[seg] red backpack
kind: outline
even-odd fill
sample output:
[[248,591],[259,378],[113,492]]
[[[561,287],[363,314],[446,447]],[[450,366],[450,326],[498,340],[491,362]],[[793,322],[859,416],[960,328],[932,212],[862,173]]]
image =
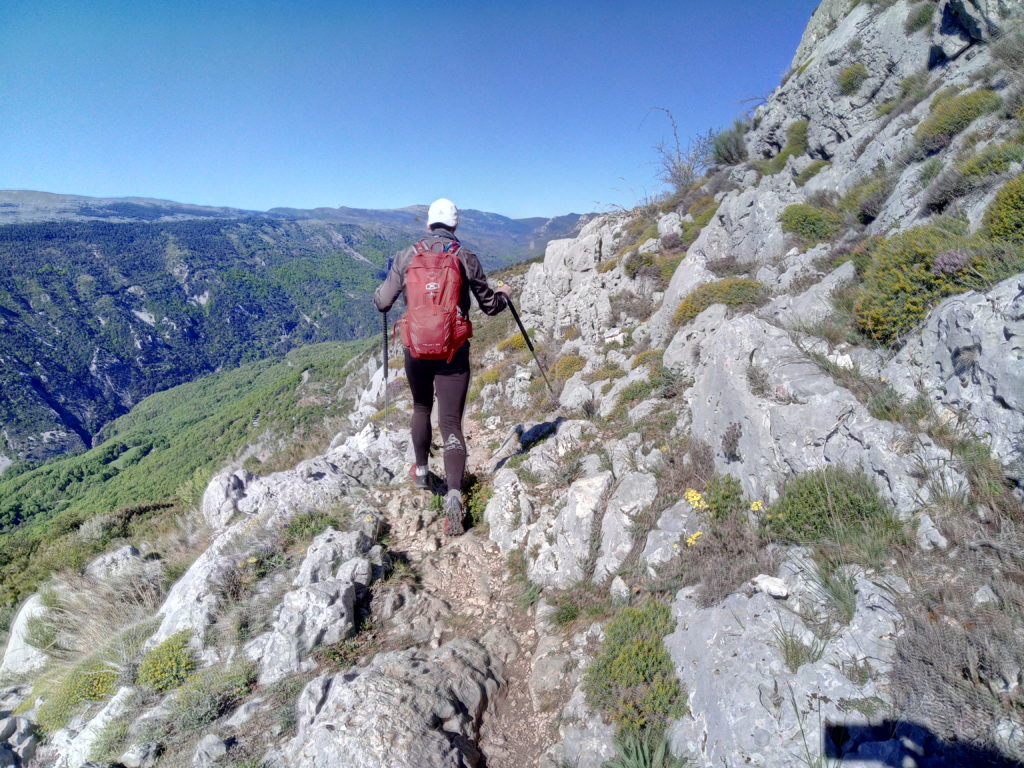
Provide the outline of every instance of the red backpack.
[[451,361],[455,353],[472,335],[472,324],[462,316],[458,307],[462,283],[462,278],[458,255],[460,244],[438,242],[429,247],[423,239],[414,245],[415,252],[405,274],[405,295],[407,311],[395,326],[402,342],[410,351],[411,356],[421,359]]

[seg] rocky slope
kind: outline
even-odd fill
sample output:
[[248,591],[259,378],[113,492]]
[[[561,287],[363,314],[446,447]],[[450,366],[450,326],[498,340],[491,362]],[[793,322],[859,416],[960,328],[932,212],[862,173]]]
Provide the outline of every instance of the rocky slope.
[[[597,768],[632,750],[648,753],[630,764],[656,766],[659,745],[694,765],[816,766],[838,759],[866,766],[1017,765],[1024,757],[1022,467],[1024,290],[1020,64],[1024,39],[1011,36],[1015,4],[945,2],[825,2],[812,20],[791,72],[700,185],[658,205],[596,219],[512,280],[559,395],[552,398],[506,316],[481,321],[473,345],[477,370],[469,399],[471,532],[453,541],[441,536],[437,496],[408,489],[407,397],[399,368],[370,358],[345,386],[355,434],[289,471],[259,477],[232,466],[213,478],[203,498],[200,520],[101,559],[26,603],[14,622],[2,668],[13,685],[0,691],[5,757],[12,765],[525,766]],[[99,614],[106,642],[89,643]]]

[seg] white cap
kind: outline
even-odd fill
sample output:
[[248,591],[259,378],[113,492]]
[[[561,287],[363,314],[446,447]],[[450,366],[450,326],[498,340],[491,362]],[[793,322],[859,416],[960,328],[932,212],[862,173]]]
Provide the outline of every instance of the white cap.
[[440,198],[432,203],[429,208],[427,220],[428,229],[433,224],[441,224],[454,229],[458,224],[458,210],[453,202],[445,198]]

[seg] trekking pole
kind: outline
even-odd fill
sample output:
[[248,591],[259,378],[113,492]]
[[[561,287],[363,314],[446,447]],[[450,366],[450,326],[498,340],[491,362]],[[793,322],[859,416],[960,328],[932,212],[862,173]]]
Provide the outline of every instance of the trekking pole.
[[383,374],[385,403],[384,412],[384,432],[389,432],[389,403],[388,380],[389,359],[388,338],[388,327],[387,312],[383,312]]
[[536,352],[510,296],[506,295],[506,299],[507,305],[513,316],[525,341],[535,360],[541,372],[548,389],[553,396],[555,393],[553,388],[549,381],[545,370],[537,356]]

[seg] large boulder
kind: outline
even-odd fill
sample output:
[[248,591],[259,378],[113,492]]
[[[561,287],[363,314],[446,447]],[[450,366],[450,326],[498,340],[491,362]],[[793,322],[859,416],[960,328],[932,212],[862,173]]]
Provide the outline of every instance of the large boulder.
[[[692,417],[692,435],[711,444],[719,471],[741,478],[748,497],[768,501],[776,497],[780,479],[832,464],[862,470],[875,479],[882,494],[890,500],[904,519],[909,518],[928,497],[927,480],[944,477],[947,488],[964,484],[964,477],[949,465],[948,454],[925,435],[910,435],[902,425],[874,418],[857,398],[820,368],[788,332],[751,315],[726,320],[724,306],[712,306],[676,333],[664,354],[665,366],[695,383],[683,395]],[[916,445],[913,455],[905,450],[908,441]]]
[[48,658],[43,652],[31,645],[27,640],[31,621],[43,617],[47,610],[37,593],[26,600],[19,610],[11,627],[7,645],[0,666],[0,677],[29,675],[43,668],[48,662]]
[[377,655],[367,667],[350,669],[346,673],[318,677],[308,684],[298,701],[298,733],[274,757],[283,768],[440,768],[474,768],[483,764],[476,742],[483,715],[497,689],[500,671],[482,646],[469,640],[455,640],[433,651],[414,649]]
[[528,541],[529,548],[540,547],[537,556],[529,565],[529,577],[535,583],[548,586],[566,587],[582,579],[585,575],[586,562],[590,554],[591,540],[599,523],[598,515],[605,502],[605,495],[612,484],[612,472],[602,471],[575,481],[569,488],[563,507],[554,518],[542,519],[531,529]]
[[885,367],[882,373],[900,392],[910,398],[924,391],[951,421],[963,423],[974,433],[989,442],[1011,479],[1024,486],[1024,274],[1003,281],[986,293],[970,292],[947,299],[931,312],[924,326]]

